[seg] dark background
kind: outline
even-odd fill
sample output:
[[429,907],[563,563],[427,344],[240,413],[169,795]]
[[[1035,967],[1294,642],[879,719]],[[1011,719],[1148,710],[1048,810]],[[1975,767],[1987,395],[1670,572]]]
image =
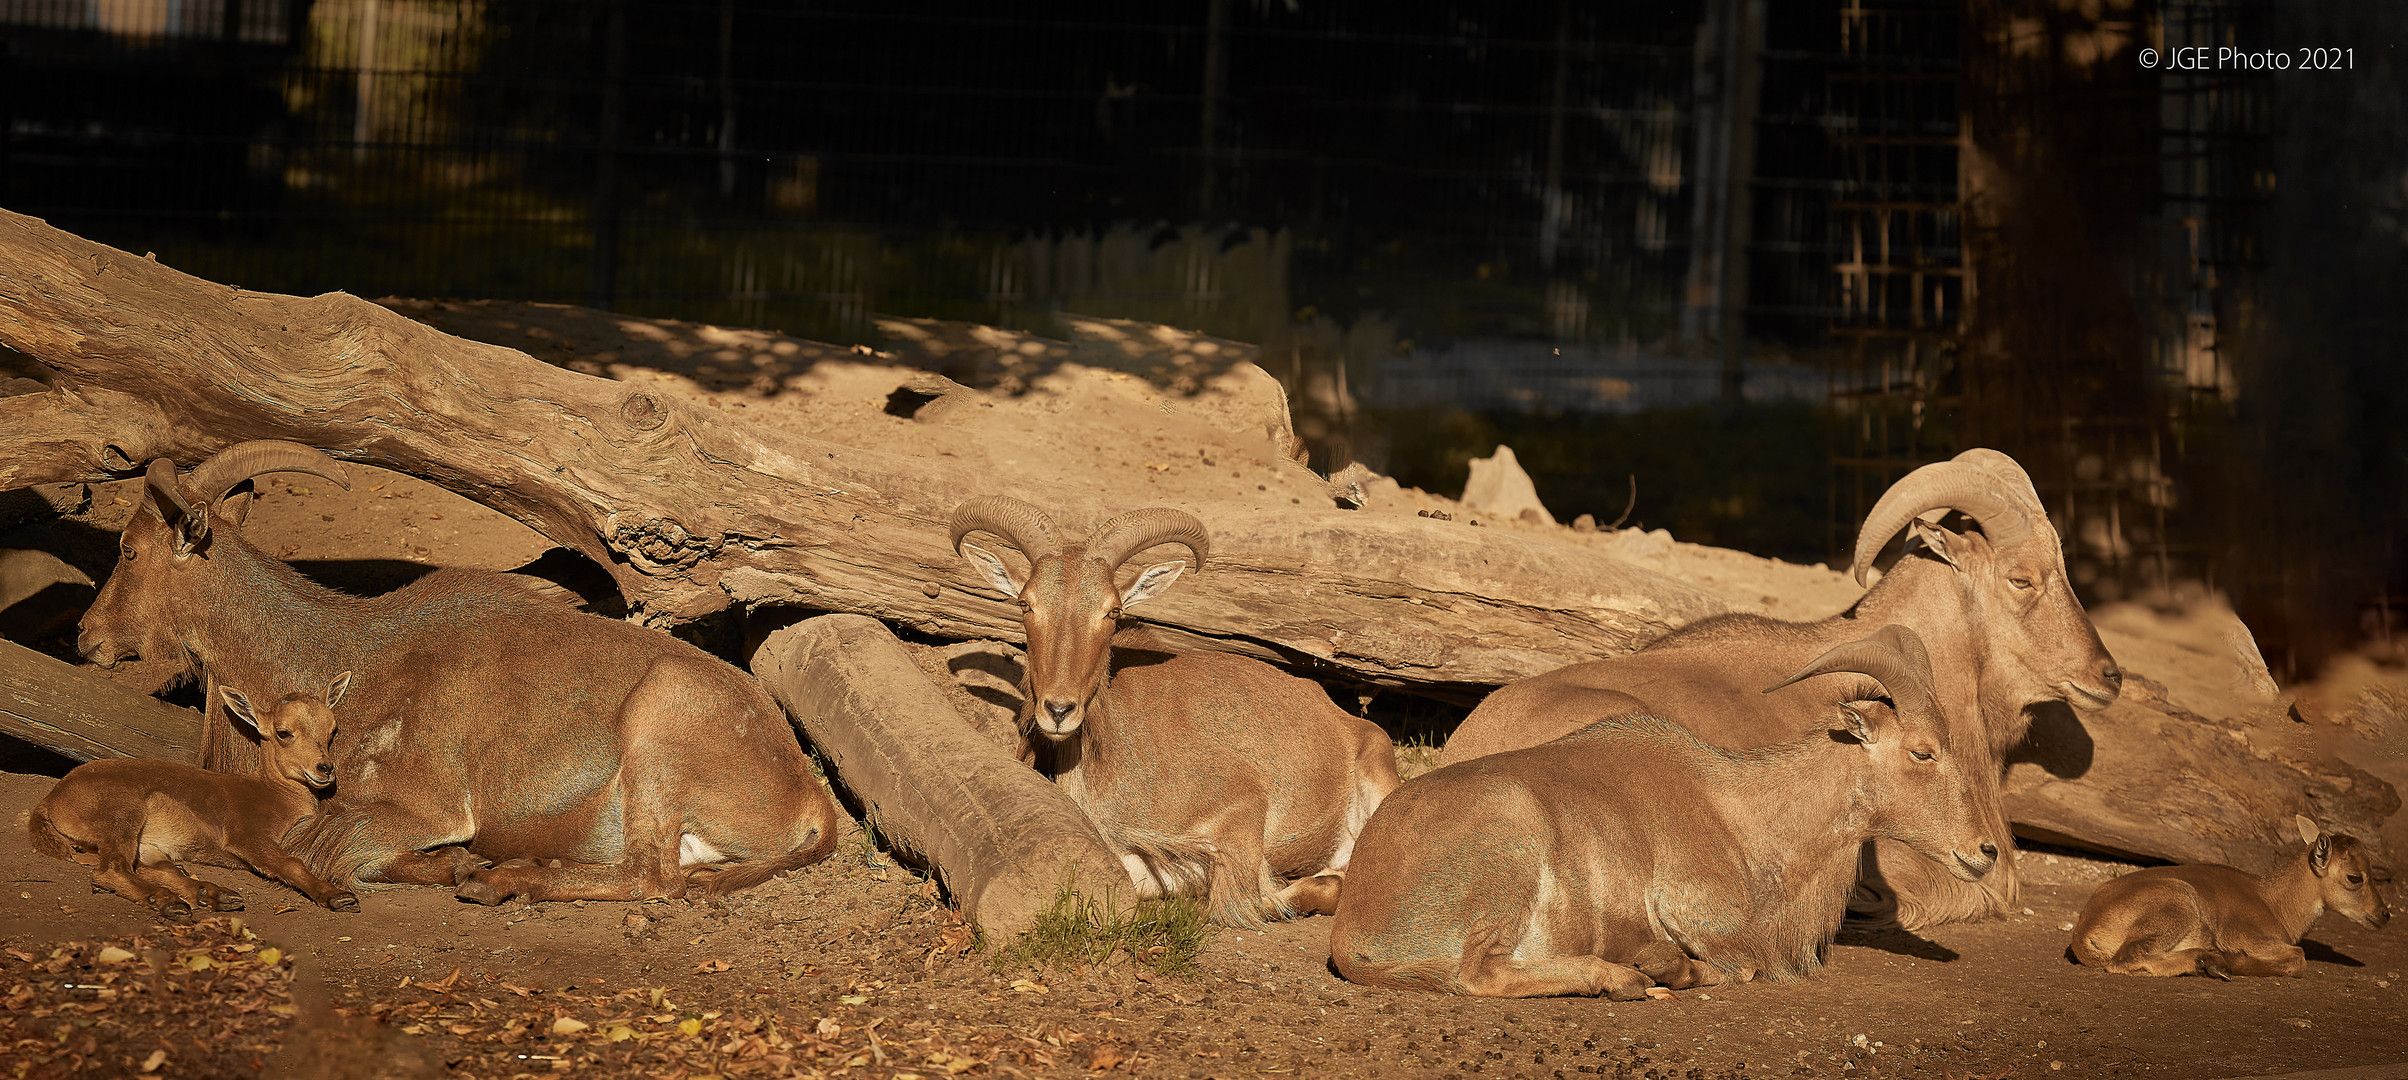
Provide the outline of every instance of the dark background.
[[[2089,600],[2156,596],[2173,581],[2203,580],[2230,593],[2280,671],[2303,673],[2339,650],[2390,638],[2392,597],[2406,583],[2402,332],[2408,319],[2408,6],[2318,0],[1377,3],[1236,0],[1012,5],[511,0],[0,0],[0,205],[214,279],[263,290],[547,300],[875,343],[875,314],[960,318],[1048,332],[1056,310],[1151,319],[1262,343],[1323,469],[1359,459],[1419,486],[1455,491],[1469,457],[1510,442],[1559,517],[1618,515],[1636,478],[1635,521],[1691,539],[1812,562],[1844,549],[1871,498],[1910,467],[1980,444],[2012,452],[2034,475]],[[2166,51],[2191,44],[2260,50],[2349,49],[2338,71],[2168,70]]]

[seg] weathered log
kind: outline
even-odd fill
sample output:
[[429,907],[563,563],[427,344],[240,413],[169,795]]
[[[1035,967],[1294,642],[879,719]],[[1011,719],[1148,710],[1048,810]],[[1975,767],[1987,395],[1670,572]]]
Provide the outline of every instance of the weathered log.
[[2162,685],[2128,671],[2123,698],[2102,712],[2078,716],[2061,706],[2040,711],[2025,749],[2012,756],[2003,792],[2010,820],[2023,838],[2149,860],[2220,863],[2256,870],[2298,847],[2292,816],[2306,814],[2329,831],[2351,834],[2382,850],[2381,823],[2401,808],[2401,800],[2391,785],[2338,759],[2319,754],[2279,753],[2266,732],[2197,716],[2168,701]]
[[1067,794],[971,727],[884,624],[856,615],[826,615],[770,633],[752,658],[755,673],[804,730],[883,837],[936,871],[964,914],[991,934],[1015,935],[1029,928],[1066,883],[1090,900],[1128,903],[1132,894],[1127,872]]
[[197,761],[197,740],[201,729],[199,714],[123,688],[88,669],[80,669],[11,642],[0,640],[0,731],[78,761],[137,756],[192,764]]
[[[862,613],[945,636],[1020,638],[1017,608],[975,579],[947,547],[943,522],[955,504],[976,494],[1011,494],[1077,519],[1115,512],[1104,483],[1046,485],[953,463],[838,445],[732,419],[655,392],[542,364],[513,349],[460,340],[343,293],[303,298],[237,291],[68,235],[31,218],[0,212],[0,340],[56,372],[53,392],[0,399],[0,489],[122,476],[156,456],[191,463],[235,441],[281,437],[426,478],[510,515],[609,569],[634,612],[654,626],[694,619],[737,602]],[[1726,605],[1704,590],[1619,563],[1557,536],[1418,519],[1378,518],[1300,504],[1185,504],[1212,529],[1216,558],[1192,586],[1143,613],[1175,643],[1313,663],[1322,671],[1388,684],[1493,684],[1637,644]],[[944,396],[979,396],[936,380]]]

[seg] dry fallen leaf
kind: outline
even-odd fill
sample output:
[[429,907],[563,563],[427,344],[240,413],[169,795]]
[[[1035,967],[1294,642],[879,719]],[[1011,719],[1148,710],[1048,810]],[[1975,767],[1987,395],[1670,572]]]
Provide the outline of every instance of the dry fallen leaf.
[[698,972],[709,973],[725,972],[731,969],[732,965],[724,960],[712,959],[697,964],[694,970]]
[[108,964],[120,963],[134,959],[136,955],[130,951],[112,945],[104,948],[97,953],[95,958],[99,963]]
[[550,1029],[552,1034],[559,1035],[569,1035],[584,1031],[589,1027],[588,1023],[564,1016],[555,1020]]
[[1090,1061],[1089,1069],[1099,1072],[1109,1071],[1122,1061],[1122,1056],[1116,1048],[1106,1045],[1097,1047]]
[[139,1069],[146,1073],[157,1071],[167,1058],[167,1052],[163,1048],[153,1051],[145,1060]]
[[1025,979],[1016,979],[1010,985],[1010,989],[1015,992],[1023,993],[1042,994],[1050,993],[1049,988],[1043,984]]

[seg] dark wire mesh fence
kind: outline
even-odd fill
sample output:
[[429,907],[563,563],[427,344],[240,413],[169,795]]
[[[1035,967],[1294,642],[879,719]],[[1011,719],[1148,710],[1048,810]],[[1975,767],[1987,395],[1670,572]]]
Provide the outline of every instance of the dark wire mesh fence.
[[[758,323],[842,341],[872,337],[871,310],[1026,323],[1059,306],[1180,322],[1255,341],[1297,316],[1385,313],[1411,342],[1497,335],[1577,342],[1658,342],[1677,336],[1693,266],[1699,6],[1635,13],[1556,2],[1506,6],[1207,4],[1192,11],[1113,3],[1055,5],[1031,14],[982,7],[633,0],[129,0],[109,6],[10,0],[0,6],[9,57],[6,204],[216,278],[256,287],[581,302],[714,321]],[[1795,198],[1761,219],[1751,242],[1775,262],[1828,265],[1809,176],[1775,178]],[[1822,274],[1764,273],[1749,302],[1784,315],[1771,332],[1812,341],[1828,288]],[[1775,106],[1756,125],[1810,145],[1824,118]]]

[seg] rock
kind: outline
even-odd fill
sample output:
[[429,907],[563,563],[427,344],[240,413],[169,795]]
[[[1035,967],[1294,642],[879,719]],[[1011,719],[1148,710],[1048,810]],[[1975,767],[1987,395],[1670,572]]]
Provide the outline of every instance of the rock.
[[1520,466],[1510,447],[1500,444],[1491,457],[1470,459],[1470,477],[1460,501],[1496,517],[1515,519],[1532,510],[1536,512],[1540,524],[1552,526],[1557,523],[1538,498],[1533,482]]

